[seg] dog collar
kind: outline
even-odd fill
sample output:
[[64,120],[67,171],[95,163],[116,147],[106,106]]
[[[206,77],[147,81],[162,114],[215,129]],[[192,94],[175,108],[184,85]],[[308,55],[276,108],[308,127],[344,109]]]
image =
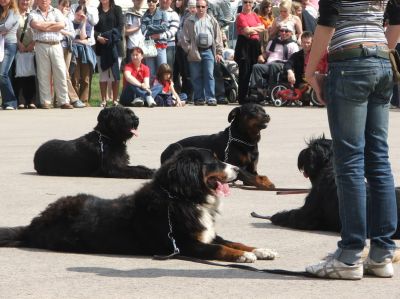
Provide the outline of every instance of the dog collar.
[[229,150],[230,144],[232,141],[240,143],[250,147],[253,147],[257,145],[255,144],[249,143],[240,139],[232,137],[231,128],[231,126],[229,126],[228,131],[228,139],[227,144],[225,149],[225,153],[224,162],[227,162],[229,154]]

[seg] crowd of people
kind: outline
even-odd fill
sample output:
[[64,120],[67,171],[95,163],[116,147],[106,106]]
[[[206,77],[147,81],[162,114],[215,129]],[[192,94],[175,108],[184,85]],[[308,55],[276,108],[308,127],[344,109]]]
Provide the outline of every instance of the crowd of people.
[[[0,6],[0,33],[4,39],[3,54],[0,70],[0,87],[2,99],[2,108],[6,110],[59,107],[63,109],[82,108],[90,105],[93,72],[99,72],[100,106],[114,105],[137,106],[183,106],[187,104],[215,106],[228,103],[223,71],[221,64],[233,66],[238,88],[236,100],[241,104],[248,102],[257,102],[263,105],[267,104],[268,89],[280,79],[296,87],[306,84],[304,80],[304,69],[309,59],[309,53],[318,16],[318,1],[303,0],[299,1],[284,0],[280,1],[256,0],[230,1],[231,17],[228,21],[221,11],[223,0],[159,0],[148,0],[146,6],[143,0],[133,0],[133,5],[125,12],[112,0],[100,0],[98,7],[91,5],[90,0],[80,0],[73,4],[68,0],[58,0],[58,7],[52,7],[50,0],[5,0]],[[317,69],[321,73],[327,72],[327,53],[324,54]],[[234,50],[228,48],[229,38],[233,36],[236,43]],[[397,88],[392,105],[399,105]],[[120,91],[121,75],[123,83]],[[309,104],[305,99],[303,105]]]

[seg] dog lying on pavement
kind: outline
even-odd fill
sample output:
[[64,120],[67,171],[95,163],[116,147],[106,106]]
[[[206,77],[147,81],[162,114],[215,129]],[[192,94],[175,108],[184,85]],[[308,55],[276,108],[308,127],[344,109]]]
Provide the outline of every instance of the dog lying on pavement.
[[181,151],[165,162],[155,174],[153,180],[147,183],[135,193],[112,200],[103,199],[92,195],[82,194],[64,197],[51,204],[38,216],[34,218],[28,226],[0,228],[0,246],[38,248],[64,252],[137,255],[164,255],[173,252],[176,245],[182,255],[204,259],[213,259],[232,262],[249,263],[259,259],[273,259],[278,255],[274,250],[251,247],[238,243],[225,240],[215,233],[215,219],[220,209],[221,197],[227,195],[229,191],[228,183],[236,178],[238,171],[237,167],[219,161],[211,151],[205,149],[189,148]]
[[189,137],[181,140],[168,146],[161,154],[161,163],[163,163],[176,152],[186,147],[196,147],[209,149],[215,153],[220,160],[239,167],[240,171],[238,177],[245,185],[249,185],[268,190],[276,188],[267,176],[258,175],[257,170],[257,166],[259,154],[258,147],[258,143],[261,137],[260,131],[266,128],[270,120],[270,116],[265,111],[261,105],[255,104],[246,104],[235,108],[228,114],[228,122],[231,124],[225,130],[215,134]]
[[[323,137],[309,140],[307,147],[300,152],[298,158],[298,167],[303,173],[305,177],[310,179],[312,186],[310,193],[306,197],[304,205],[300,208],[277,213],[270,217],[271,222],[276,225],[298,229],[307,230],[316,230],[340,232],[341,227],[339,215],[339,209],[333,165],[332,141]],[[400,188],[396,188],[397,212],[400,217]],[[395,239],[400,239],[400,228],[398,224],[397,230],[393,237]]]
[[97,118],[98,122],[94,130],[76,139],[68,141],[62,140],[50,140],[41,145],[36,152],[34,158],[34,167],[38,174],[43,175],[68,176],[87,176],[121,178],[150,179],[155,171],[144,166],[129,166],[129,156],[126,149],[126,141],[136,135],[139,122],[139,118],[129,109],[118,106],[102,109]]

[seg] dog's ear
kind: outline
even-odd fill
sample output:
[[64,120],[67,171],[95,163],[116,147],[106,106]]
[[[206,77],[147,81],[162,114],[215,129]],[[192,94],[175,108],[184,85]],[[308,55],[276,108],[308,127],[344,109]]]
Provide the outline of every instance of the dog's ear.
[[228,122],[231,123],[236,117],[240,115],[241,109],[241,107],[237,107],[235,108],[229,113],[228,118]]
[[105,108],[101,110],[97,118],[97,121],[100,123],[106,120],[110,112],[110,109],[109,108]]

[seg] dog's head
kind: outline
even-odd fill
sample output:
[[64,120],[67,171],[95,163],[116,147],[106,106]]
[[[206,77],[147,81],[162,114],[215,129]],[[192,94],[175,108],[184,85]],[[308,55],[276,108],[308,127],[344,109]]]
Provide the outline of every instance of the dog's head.
[[300,152],[298,158],[298,169],[303,172],[304,176],[312,181],[318,176],[321,170],[332,163],[332,140],[327,139],[323,136],[316,138],[310,139],[307,143],[307,147]]
[[112,140],[118,142],[124,142],[129,139],[138,134],[136,133],[139,123],[139,119],[131,109],[119,106],[115,106],[117,107],[113,107],[102,109],[97,118],[98,123],[94,129],[98,131],[102,134],[108,137]]
[[196,203],[202,203],[207,195],[212,195],[216,196],[227,195],[229,188],[227,183],[236,179],[239,169],[238,167],[219,161],[213,153],[209,149],[191,148],[185,148],[178,152],[165,162],[157,172],[154,177],[154,181],[156,185],[160,186],[176,198],[181,199],[189,200]]
[[252,103],[248,103],[243,105],[239,107],[234,108],[228,115],[228,120],[231,124],[231,127],[235,129],[242,137],[244,139],[252,143],[258,143],[261,137],[260,131],[266,128],[270,120],[270,116],[266,113],[262,106],[257,104]]

